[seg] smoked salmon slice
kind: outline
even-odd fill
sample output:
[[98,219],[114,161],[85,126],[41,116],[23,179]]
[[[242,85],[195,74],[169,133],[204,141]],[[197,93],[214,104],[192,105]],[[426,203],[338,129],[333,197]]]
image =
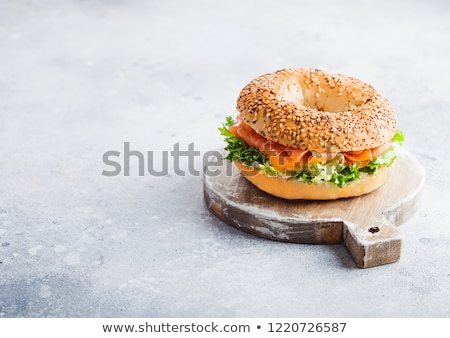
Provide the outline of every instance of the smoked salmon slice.
[[[242,122],[229,128],[230,132],[239,138],[243,139],[248,146],[255,148],[263,152],[268,158],[270,164],[279,170],[288,171],[299,171],[311,164],[334,160],[339,153],[322,153],[299,149],[282,145],[278,143],[271,141],[256,133],[254,129]],[[391,141],[381,146],[375,148],[358,151],[352,151],[340,153],[344,158],[347,164],[351,165],[355,163],[359,162],[359,168],[363,168],[372,160],[380,156],[393,146]]]

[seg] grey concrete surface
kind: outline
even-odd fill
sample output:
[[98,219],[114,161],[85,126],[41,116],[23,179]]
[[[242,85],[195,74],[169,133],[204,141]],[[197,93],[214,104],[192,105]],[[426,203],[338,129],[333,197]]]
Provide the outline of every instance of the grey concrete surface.
[[[450,2],[446,1],[179,1],[45,1],[0,1],[0,317],[450,317],[450,207],[449,147]],[[399,126],[407,136],[405,147],[420,160],[427,173],[423,204],[415,216],[400,227],[405,237],[402,259],[397,263],[369,269],[357,269],[342,246],[296,245],[258,239],[223,224],[208,212],[202,197],[202,176],[187,172],[185,176],[176,175],[176,165],[169,155],[168,176],[139,175],[137,157],[131,159],[130,175],[104,176],[101,171],[113,169],[102,161],[106,151],[123,151],[127,141],[132,149],[146,154],[153,150],[153,167],[163,169],[163,151],[171,151],[177,143],[184,152],[192,142],[199,154],[192,164],[200,172],[205,152],[223,146],[217,128],[227,115],[235,115],[235,102],[240,89],[254,77],[286,67],[312,67],[346,74],[365,80],[387,96],[397,111]],[[188,170],[186,156],[180,161],[180,169]]]

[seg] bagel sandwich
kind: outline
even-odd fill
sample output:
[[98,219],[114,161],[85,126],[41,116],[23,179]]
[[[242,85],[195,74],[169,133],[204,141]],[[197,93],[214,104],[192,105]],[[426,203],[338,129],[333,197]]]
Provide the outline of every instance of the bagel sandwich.
[[387,179],[391,167],[398,155],[398,149],[404,141],[403,133],[397,129],[395,112],[386,98],[369,85],[357,79],[339,74],[330,74],[320,70],[303,69],[285,69],[258,77],[243,88],[237,101],[238,118],[227,117],[225,122],[219,129],[226,142],[227,160],[234,162],[244,176],[259,189],[274,196],[286,199],[327,200],[360,196],[370,192],[382,186]]

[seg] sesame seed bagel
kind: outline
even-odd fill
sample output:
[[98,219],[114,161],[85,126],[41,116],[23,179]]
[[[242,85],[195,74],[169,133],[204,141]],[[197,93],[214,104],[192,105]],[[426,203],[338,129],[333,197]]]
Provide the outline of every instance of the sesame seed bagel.
[[395,112],[386,98],[371,86],[357,79],[339,74],[330,74],[320,70],[306,69],[284,69],[276,72],[264,75],[255,79],[242,89],[237,102],[237,108],[243,121],[250,126],[260,135],[271,141],[287,146],[314,151],[331,153],[363,150],[378,147],[390,141],[397,129]]

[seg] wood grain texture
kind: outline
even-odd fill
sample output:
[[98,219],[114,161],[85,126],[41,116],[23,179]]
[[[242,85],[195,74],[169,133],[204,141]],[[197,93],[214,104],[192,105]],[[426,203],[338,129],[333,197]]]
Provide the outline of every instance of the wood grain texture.
[[425,179],[425,174],[419,162],[407,150],[402,150],[385,185],[370,194],[354,198],[329,201],[290,201],[274,197],[258,189],[242,176],[237,168],[224,161],[222,167],[215,167],[212,172],[205,168],[204,183],[204,195],[207,206],[215,215],[228,224],[257,236],[273,240],[307,244],[330,244],[343,243],[357,266],[363,268],[371,267],[394,262],[400,259],[403,236],[397,226],[410,218],[419,207],[422,187]]

